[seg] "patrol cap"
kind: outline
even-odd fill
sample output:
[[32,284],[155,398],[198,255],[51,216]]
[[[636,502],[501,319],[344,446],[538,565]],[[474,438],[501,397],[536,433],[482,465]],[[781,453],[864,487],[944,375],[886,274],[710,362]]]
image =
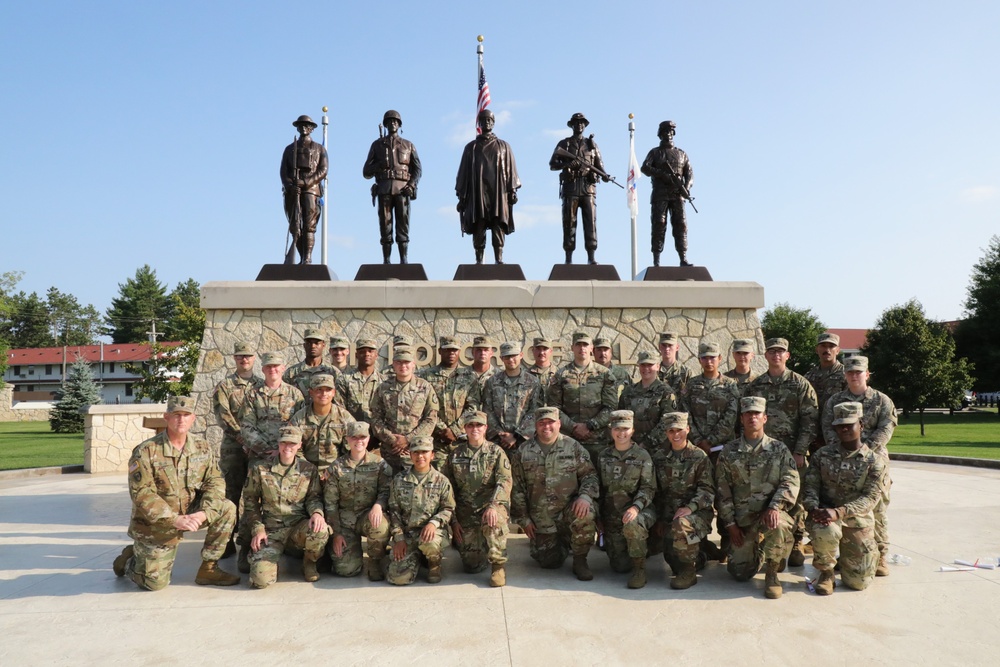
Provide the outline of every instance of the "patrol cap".
[[598,337],[594,339],[594,348],[611,348],[612,344],[610,339],[606,337]]
[[394,110],[387,110],[383,117],[383,124],[387,126],[387,121],[390,119],[394,119],[398,121],[401,127],[402,123],[401,117],[398,111]]
[[319,329],[311,328],[307,328],[303,335],[303,340],[316,340],[325,341],[326,337]]
[[643,350],[638,353],[637,362],[639,365],[648,364],[659,364],[661,360],[659,355],[649,350]]
[[411,347],[413,344],[413,337],[402,334],[398,334],[393,336],[393,343],[394,347]]
[[740,398],[740,413],[749,412],[755,412],[766,413],[766,400],[764,397],[752,396],[748,396]]
[[662,419],[667,429],[680,429],[687,428],[689,416],[687,412],[670,412],[663,415]]
[[418,436],[411,439],[409,447],[409,452],[434,451],[433,439],[431,437],[423,436]]
[[699,344],[699,350],[698,354],[699,358],[704,357],[717,357],[721,356],[721,349],[718,343],[714,342],[703,342]]
[[865,371],[869,370],[869,360],[867,356],[851,356],[843,362],[845,368],[845,372],[850,371]]
[[345,433],[346,437],[365,437],[369,436],[369,423],[362,421],[356,421],[354,422],[349,422],[345,428]]
[[279,443],[283,442],[297,444],[301,444],[302,440],[302,433],[301,429],[295,426],[290,425],[279,428],[278,441]]
[[825,332],[818,335],[817,345],[826,343],[830,343],[834,345],[839,347],[840,343],[840,338],[837,334],[830,332]]
[[567,123],[567,126],[572,127],[576,122],[581,121],[583,122],[585,126],[589,126],[589,121],[583,113],[578,112],[573,114]]
[[664,331],[659,334],[659,344],[677,344],[679,339],[677,333],[672,331]]
[[195,413],[195,406],[196,402],[194,398],[190,396],[169,396],[167,403],[167,413],[182,412],[193,414]]
[[358,338],[355,343],[356,349],[368,348],[373,349],[378,349],[378,345],[374,339],[364,338]]
[[863,404],[856,402],[843,402],[834,406],[832,425],[851,424],[859,422],[863,412]]
[[450,336],[439,336],[439,349],[449,349],[460,350],[461,346],[458,342],[457,338]]
[[733,352],[753,352],[754,348],[753,341],[746,339],[735,339],[733,342]]
[[472,424],[478,424],[487,425],[488,423],[487,415],[481,411],[468,411],[461,418],[463,429],[465,425]]
[[347,338],[341,335],[336,336],[331,336],[329,340],[329,347],[332,349],[350,349],[350,344]]
[[496,347],[494,342],[488,335],[474,336],[472,348],[492,348]]
[[336,385],[334,376],[330,374],[315,374],[310,381],[310,388],[316,388],[320,387],[335,388]]
[[575,345],[579,343],[592,344],[593,340],[591,336],[585,332],[575,332],[572,336],[572,344]]
[[545,407],[540,407],[535,410],[534,415],[536,422],[543,420],[551,420],[560,421],[559,409],[551,406],[543,406]]
[[399,361],[408,362],[414,362],[414,356],[412,352],[409,348],[397,348],[393,354],[393,362]]
[[630,428],[633,426],[634,418],[634,413],[630,410],[616,410],[611,413],[610,418],[610,426],[613,428],[619,428],[623,427]]
[[278,352],[266,352],[261,357],[261,366],[276,365],[284,365],[285,361],[284,356]]
[[234,344],[234,349],[233,356],[254,356],[255,352],[250,344],[245,341],[239,341]]
[[789,344],[787,339],[778,337],[779,338],[773,338],[767,339],[765,346],[765,350],[770,350],[774,348],[778,348],[787,351],[789,348]]
[[507,341],[500,345],[500,357],[513,356],[521,353],[522,346],[519,342]]
[[544,337],[534,337],[532,345],[534,347],[538,347],[547,348],[551,349],[553,346],[552,342],[548,339]]
[[300,115],[292,124],[296,127],[303,125],[309,125],[313,128],[317,128],[317,124],[307,115]]

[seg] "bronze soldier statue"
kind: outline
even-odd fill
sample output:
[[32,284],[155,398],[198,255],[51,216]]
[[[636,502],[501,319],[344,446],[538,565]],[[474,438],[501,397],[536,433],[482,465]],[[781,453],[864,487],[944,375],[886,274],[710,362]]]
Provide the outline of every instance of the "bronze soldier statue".
[[599,178],[607,182],[611,179],[605,172],[601,154],[591,134],[589,138],[584,138],[583,131],[590,123],[583,113],[574,113],[567,124],[573,131],[573,135],[558,142],[549,164],[551,170],[560,172],[560,196],[562,200],[563,230],[563,247],[566,253],[566,264],[572,264],[572,255],[576,247],[576,225],[577,211],[580,210],[589,264],[597,264],[595,253],[598,245],[596,222],[596,184]]
[[395,217],[396,236],[401,264],[407,264],[410,200],[416,199],[418,182],[421,176],[421,164],[413,143],[398,136],[402,123],[400,114],[393,109],[384,113],[383,124],[387,131],[386,136],[382,136],[372,144],[363,168],[363,178],[376,180],[371,189],[373,203],[378,210],[382,250],[385,264],[390,263],[393,240],[393,222]]
[[320,200],[323,196],[322,180],[327,176],[328,163],[326,148],[313,141],[309,134],[318,126],[308,115],[301,115],[293,124],[301,135],[284,149],[280,169],[280,175],[283,187],[284,206],[292,242],[286,252],[285,264],[294,264],[295,250],[298,250],[300,264],[311,264],[311,256],[315,240],[315,233],[320,214]]
[[651,199],[652,252],[655,266],[660,266],[660,257],[664,244],[668,211],[673,235],[681,266],[692,266],[687,260],[687,230],[684,205],[685,200],[691,201],[690,190],[693,179],[693,170],[685,152],[674,146],[673,141],[677,125],[672,121],[662,121],[659,126],[658,135],[661,141],[659,146],[649,152],[641,167],[642,173],[650,177],[652,182]]
[[465,147],[456,179],[457,209],[460,214],[462,232],[473,235],[477,265],[482,263],[485,249],[487,229],[491,231],[496,264],[502,264],[505,236],[514,232],[512,209],[517,200],[516,190],[521,187],[513,153],[508,143],[496,137],[493,131],[495,120],[494,114],[487,109],[479,113],[478,120],[482,133]]

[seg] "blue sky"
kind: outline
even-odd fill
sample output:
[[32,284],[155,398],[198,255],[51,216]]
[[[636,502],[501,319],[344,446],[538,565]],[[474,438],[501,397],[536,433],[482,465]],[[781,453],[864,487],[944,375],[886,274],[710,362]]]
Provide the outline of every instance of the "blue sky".
[[[0,143],[0,214],[5,250],[0,269],[25,271],[20,288],[43,293],[51,284],[104,311],[124,280],[147,262],[170,287],[181,281],[253,280],[262,264],[281,261],[286,236],[277,169],[282,149],[295,136],[291,121],[304,112],[319,120],[322,105],[330,106],[329,264],[342,279],[352,279],[360,264],[380,262],[377,222],[361,167],[385,109],[397,109],[425,167],[412,213],[410,260],[423,263],[430,279],[449,280],[458,264],[473,261],[471,238],[460,236],[453,185],[462,147],[474,134],[477,33],[485,35],[486,65],[499,136],[512,144],[523,184],[505,259],[521,264],[528,279],[544,279],[562,256],[557,174],[546,165],[571,113],[585,112],[610,172],[624,183],[628,154],[628,113],[636,114],[638,159],[656,144],[656,125],[667,118],[678,123],[677,144],[691,156],[698,214],[689,213],[690,260],[708,267],[715,279],[762,283],[768,307],[779,301],[811,309],[830,327],[869,327],[886,308],[916,296],[935,319],[959,318],[972,265],[1000,227],[1000,131],[997,124],[1000,5],[994,2],[926,3],[660,2],[636,10],[629,3],[319,3],[291,6],[264,2],[41,2],[0,7]],[[623,191],[607,183],[598,192],[599,259],[627,278],[631,264],[629,219]],[[640,181],[639,265],[649,266],[648,180]]]

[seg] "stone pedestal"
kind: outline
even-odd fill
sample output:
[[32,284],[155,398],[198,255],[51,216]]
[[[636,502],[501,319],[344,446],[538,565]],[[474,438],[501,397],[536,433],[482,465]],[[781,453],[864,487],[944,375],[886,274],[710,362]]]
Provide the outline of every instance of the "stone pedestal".
[[667,266],[651,266],[641,272],[637,278],[644,281],[712,281],[712,277],[706,267],[698,266],[681,267]]
[[426,281],[427,277],[424,267],[419,264],[362,264],[355,277],[355,281],[383,281],[387,280],[406,281]]
[[453,280],[457,281],[470,280],[474,281],[491,280],[522,281],[526,279],[519,264],[460,264],[457,269]]
[[616,281],[620,280],[616,267],[609,264],[604,265],[600,264],[595,265],[587,264],[554,264],[547,280],[551,281],[580,281],[585,280]]
[[257,277],[256,281],[327,281],[336,280],[337,276],[330,271],[328,266],[321,264],[264,264]]

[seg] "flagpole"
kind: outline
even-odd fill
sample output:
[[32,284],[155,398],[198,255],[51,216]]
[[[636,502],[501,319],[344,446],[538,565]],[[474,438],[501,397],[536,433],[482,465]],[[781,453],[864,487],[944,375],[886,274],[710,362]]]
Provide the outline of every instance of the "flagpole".
[[[636,279],[638,273],[637,242],[637,206],[632,206],[630,202],[631,236],[631,258],[632,280]],[[629,171],[631,172],[634,166],[633,162],[634,154],[634,131],[635,133],[634,115],[629,113],[629,121],[628,125],[630,146],[630,160]],[[628,196],[636,198],[636,182],[638,178],[638,174],[633,174],[629,173],[629,184]]]
[[482,87],[482,79],[484,75],[484,68],[483,61],[484,49],[483,42],[485,37],[481,34],[477,36],[477,58],[478,62],[477,73],[477,107],[475,125],[477,135],[481,133],[478,119],[478,115],[482,109],[480,108],[482,101],[481,95]]
[[[328,205],[329,201],[328,178],[328,174],[324,178],[322,214],[322,230],[321,263],[328,266]],[[327,151],[328,125],[328,106],[323,106],[322,110],[323,142],[324,151]]]

